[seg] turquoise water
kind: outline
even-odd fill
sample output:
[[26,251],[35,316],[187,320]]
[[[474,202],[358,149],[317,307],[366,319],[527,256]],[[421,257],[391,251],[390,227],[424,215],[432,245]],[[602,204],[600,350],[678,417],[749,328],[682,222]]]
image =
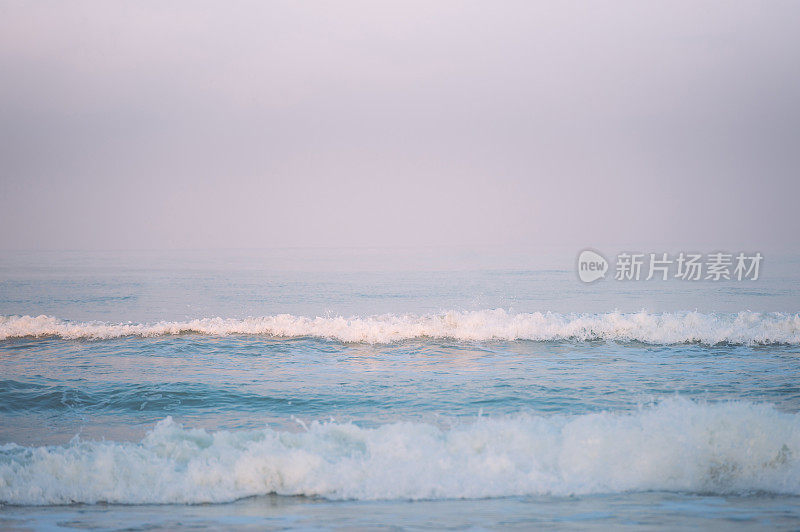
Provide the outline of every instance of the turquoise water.
[[0,526],[44,528],[309,528],[401,526],[411,528],[583,528],[796,527],[800,525],[800,315],[800,280],[795,257],[774,257],[756,282],[578,282],[572,252],[513,254],[420,250],[284,250],[271,252],[7,253],[0,262]]

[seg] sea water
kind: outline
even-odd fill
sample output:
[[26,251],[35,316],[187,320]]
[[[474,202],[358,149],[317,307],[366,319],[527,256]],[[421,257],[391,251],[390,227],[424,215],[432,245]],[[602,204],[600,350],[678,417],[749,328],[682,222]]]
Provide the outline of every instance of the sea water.
[[172,252],[4,252],[0,264],[0,527],[39,528],[383,528],[667,528],[797,528],[800,524],[800,264],[794,256],[767,255],[757,281],[615,281],[612,276],[589,285],[577,280],[573,251],[511,253],[488,250],[287,250],[264,251]]

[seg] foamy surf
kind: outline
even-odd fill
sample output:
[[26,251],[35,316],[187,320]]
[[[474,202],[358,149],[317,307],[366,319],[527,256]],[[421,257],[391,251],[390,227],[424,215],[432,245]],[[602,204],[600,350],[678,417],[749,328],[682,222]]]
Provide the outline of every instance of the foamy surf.
[[361,317],[305,317],[286,314],[238,319],[206,318],[183,321],[165,321],[147,324],[90,322],[71,322],[48,316],[0,316],[0,340],[25,337],[58,337],[68,339],[108,339],[129,336],[149,337],[190,333],[216,336],[233,335],[262,335],[278,337],[317,337],[347,342],[388,343],[417,338],[432,338],[470,341],[513,340],[545,341],[564,340],[586,341],[590,340],[635,341],[653,344],[699,343],[706,344],[800,344],[800,314],[749,312],[704,314],[696,312],[658,313],[639,312],[635,313],[563,314],[547,312],[521,313],[514,314],[502,309],[474,311],[453,311],[427,315],[395,314]]
[[70,503],[189,503],[224,502],[261,494],[303,495],[339,499],[418,499],[481,498],[539,494],[562,495],[661,490],[726,494],[761,492],[799,495],[800,487],[800,414],[781,413],[769,405],[739,402],[708,404],[673,398],[655,406],[628,413],[600,413],[570,416],[523,416],[483,418],[445,430],[429,424],[400,422],[369,429],[341,423],[312,423],[300,432],[264,430],[227,432],[186,429],[167,417],[139,443],[74,440],[66,446],[28,447],[7,444],[0,447],[0,500],[4,503],[38,505]]

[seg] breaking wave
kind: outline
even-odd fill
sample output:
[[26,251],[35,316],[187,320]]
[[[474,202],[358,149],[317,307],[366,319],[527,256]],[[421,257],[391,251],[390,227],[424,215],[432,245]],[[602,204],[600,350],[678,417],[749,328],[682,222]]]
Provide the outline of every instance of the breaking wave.
[[659,490],[727,494],[767,493],[800,494],[800,414],[781,413],[771,405],[740,402],[709,404],[674,397],[657,405],[631,412],[601,413],[567,416],[523,416],[482,418],[446,429],[423,423],[400,422],[369,429],[335,422],[311,424],[299,432],[263,430],[210,432],[182,427],[170,418],[161,421],[140,443],[74,440],[65,446],[25,447],[12,444],[0,445],[0,499],[3,503],[41,505],[67,503],[187,503],[226,502],[249,496],[268,494],[319,496],[332,499],[409,499],[480,498],[541,494],[562,495]]
[[401,315],[389,314],[365,317],[305,317],[286,314],[238,319],[206,318],[183,321],[165,321],[146,324],[90,322],[71,322],[48,316],[0,316],[0,340],[25,337],[59,337],[67,339],[106,339],[129,336],[148,337],[189,333],[209,335],[225,335],[238,334],[283,337],[318,337],[347,342],[388,343],[417,338],[443,338],[472,341],[499,340],[526,340],[537,341],[570,340],[582,341],[593,340],[634,341],[655,344],[698,343],[707,344],[800,344],[800,314],[743,312],[724,314],[706,314],[697,312],[655,313],[642,312],[634,313],[564,314],[541,312],[514,314],[501,309],[474,311],[455,311],[425,315]]

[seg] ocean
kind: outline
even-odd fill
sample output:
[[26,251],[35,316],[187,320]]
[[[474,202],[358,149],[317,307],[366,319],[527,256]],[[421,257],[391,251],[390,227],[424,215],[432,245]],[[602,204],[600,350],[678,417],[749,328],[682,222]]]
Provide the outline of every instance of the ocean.
[[615,280],[610,276],[590,284],[579,281],[574,263],[579,250],[285,249],[264,251],[2,252],[0,267],[0,528],[29,529],[475,529],[689,529],[799,529],[800,515],[800,257],[766,253],[759,280]]

